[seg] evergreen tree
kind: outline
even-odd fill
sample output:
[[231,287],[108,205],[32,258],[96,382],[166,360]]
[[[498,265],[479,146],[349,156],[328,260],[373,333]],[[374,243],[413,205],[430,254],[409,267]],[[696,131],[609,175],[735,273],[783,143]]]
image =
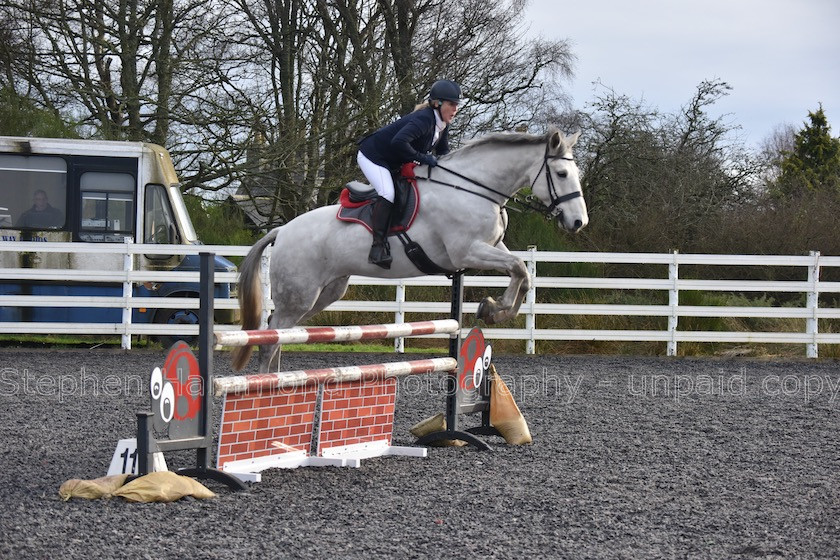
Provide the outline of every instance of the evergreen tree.
[[809,112],[810,123],[806,123],[804,128],[796,134],[794,147],[791,152],[783,152],[783,159],[781,163],[781,175],[778,182],[780,194],[791,195],[804,194],[805,192],[821,190],[832,190],[840,194],[840,138],[833,138],[830,133],[830,128],[821,104],[817,112]]

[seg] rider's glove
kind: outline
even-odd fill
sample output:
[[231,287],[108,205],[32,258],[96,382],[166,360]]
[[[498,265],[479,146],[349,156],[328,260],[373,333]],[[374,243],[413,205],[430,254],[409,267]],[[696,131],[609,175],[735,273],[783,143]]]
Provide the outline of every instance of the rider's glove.
[[418,161],[422,164],[429,166],[430,168],[437,166],[437,159],[433,155],[429,154],[419,154]]

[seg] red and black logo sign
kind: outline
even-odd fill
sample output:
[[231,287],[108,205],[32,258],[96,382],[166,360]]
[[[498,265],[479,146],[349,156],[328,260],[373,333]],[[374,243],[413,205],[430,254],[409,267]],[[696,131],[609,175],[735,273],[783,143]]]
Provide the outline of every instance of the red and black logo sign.
[[164,364],[163,369],[155,368],[152,373],[150,383],[151,404],[154,415],[154,429],[158,432],[167,433],[171,439],[200,435],[199,428],[200,412],[202,407],[204,388],[198,361],[188,345],[184,341],[179,341],[171,347]]

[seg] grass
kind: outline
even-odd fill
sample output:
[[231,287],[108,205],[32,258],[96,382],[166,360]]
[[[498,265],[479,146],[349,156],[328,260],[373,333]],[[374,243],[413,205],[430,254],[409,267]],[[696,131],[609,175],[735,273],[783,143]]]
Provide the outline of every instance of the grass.
[[[0,347],[9,348],[17,347],[24,348],[42,348],[46,347],[53,348],[121,348],[121,339],[117,337],[79,336],[69,335],[9,334],[0,335]],[[134,339],[131,347],[147,347],[153,344],[148,341]]]

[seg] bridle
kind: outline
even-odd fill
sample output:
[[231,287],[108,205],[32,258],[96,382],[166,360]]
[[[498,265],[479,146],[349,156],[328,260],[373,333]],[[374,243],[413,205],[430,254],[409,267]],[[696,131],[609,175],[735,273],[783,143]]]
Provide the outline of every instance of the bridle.
[[[545,174],[548,192],[551,203],[548,207],[538,208],[548,217],[553,218],[562,213],[562,209],[560,205],[568,201],[582,196],[582,191],[578,190],[564,195],[558,195],[555,184],[548,165],[549,159],[561,159],[574,162],[573,158],[561,155],[551,156],[548,153],[548,147],[547,145],[543,163],[534,180],[531,185],[531,192],[540,174],[545,168]],[[528,208],[534,208],[529,201]]]
[[522,197],[512,196],[494,189],[482,183],[439,164],[437,167],[459,178],[500,197],[501,201],[482,193],[473,191],[454,184],[432,179],[432,167],[428,168],[428,177],[417,176],[416,179],[421,179],[480,197],[504,208],[509,200],[513,200],[519,205],[543,214],[549,218],[555,218],[562,213],[561,205],[566,202],[582,196],[582,192],[579,190],[559,196],[548,166],[549,160],[558,159],[573,161],[573,158],[561,155],[550,156],[548,152],[547,144],[542,164],[531,184],[531,192],[544,169],[545,173],[550,204],[546,205],[537,199],[539,205],[535,204],[533,195]]

